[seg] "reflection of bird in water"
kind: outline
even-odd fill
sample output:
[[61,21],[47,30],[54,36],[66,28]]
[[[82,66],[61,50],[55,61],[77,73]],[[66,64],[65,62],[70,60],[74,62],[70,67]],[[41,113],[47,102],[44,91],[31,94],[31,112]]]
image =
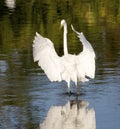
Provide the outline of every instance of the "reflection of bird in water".
[[63,42],[64,48],[64,55],[61,57],[58,56],[56,52],[53,44],[52,41],[47,38],[42,37],[41,35],[37,33],[33,42],[33,55],[34,61],[38,61],[38,65],[43,69],[47,76],[51,81],[60,81],[64,80],[67,82],[68,86],[68,93],[70,93],[70,81],[76,82],[75,83],[76,87],[77,86],[77,82],[81,81],[82,82],[88,81],[90,78],[94,78],[95,74],[95,54],[93,49],[91,45],[86,39],[82,32],[80,33],[75,30],[71,24],[71,26],[73,31],[77,34],[79,38],[82,43],[83,47],[83,51],[79,54],[77,55],[73,55],[68,53],[67,42],[67,24],[65,20],[62,20],[60,25],[64,27],[64,35],[63,33],[64,38]]
[[49,111],[46,118],[42,124],[40,124],[40,129],[96,129],[96,126],[95,113],[94,109],[87,109],[88,104],[89,103],[85,101],[81,101],[77,100],[78,101],[68,101],[68,103],[64,106],[52,106]]
[[10,9],[14,9],[15,7],[15,0],[6,0],[5,2],[7,7]]

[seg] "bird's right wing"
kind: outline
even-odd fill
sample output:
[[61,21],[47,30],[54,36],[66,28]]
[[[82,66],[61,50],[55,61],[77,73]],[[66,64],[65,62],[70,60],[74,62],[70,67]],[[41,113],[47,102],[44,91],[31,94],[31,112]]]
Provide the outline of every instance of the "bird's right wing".
[[41,35],[36,32],[36,35],[33,42],[33,56],[34,62],[38,61],[38,65],[41,66],[41,67],[44,71],[49,79],[52,81],[61,81],[61,77],[62,65],[60,59],[60,58],[57,54],[54,48],[52,41],[51,41],[47,38],[42,37]]
[[77,59],[76,62],[77,60],[77,64],[78,78],[84,77],[83,78],[89,77],[90,78],[94,78],[95,74],[95,53],[92,47],[92,46],[88,40],[87,42],[87,40],[82,32],[80,33],[75,30],[71,24],[72,29],[77,35],[81,42],[83,46],[83,50],[77,57]]

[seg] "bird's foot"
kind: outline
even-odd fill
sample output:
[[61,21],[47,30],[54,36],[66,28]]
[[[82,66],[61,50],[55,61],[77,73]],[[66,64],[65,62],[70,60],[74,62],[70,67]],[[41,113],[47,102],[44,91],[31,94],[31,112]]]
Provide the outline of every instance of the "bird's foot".
[[69,96],[73,95],[74,93],[70,91],[68,93],[68,90],[65,94]]
[[73,94],[70,90],[68,93],[69,97],[70,96]]

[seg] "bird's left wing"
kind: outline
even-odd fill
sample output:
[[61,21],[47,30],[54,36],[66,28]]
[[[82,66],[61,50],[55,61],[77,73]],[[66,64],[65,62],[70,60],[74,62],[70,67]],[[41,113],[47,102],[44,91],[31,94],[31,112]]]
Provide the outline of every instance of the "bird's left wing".
[[41,66],[41,67],[44,71],[49,79],[52,81],[61,81],[61,77],[62,65],[60,59],[60,58],[57,54],[54,48],[54,46],[52,42],[53,41],[51,41],[47,38],[42,37],[41,35],[36,32],[36,35],[33,42],[33,56],[34,62],[38,61],[38,65]]
[[83,51],[78,55],[77,55],[76,59],[77,57],[76,61],[77,63],[78,79],[83,80],[81,79],[86,80],[87,80],[86,77],[93,78],[94,78],[95,74],[95,53],[91,44],[87,40],[82,32],[80,33],[75,30],[71,24],[71,26],[73,31],[75,32],[82,43],[83,47]]

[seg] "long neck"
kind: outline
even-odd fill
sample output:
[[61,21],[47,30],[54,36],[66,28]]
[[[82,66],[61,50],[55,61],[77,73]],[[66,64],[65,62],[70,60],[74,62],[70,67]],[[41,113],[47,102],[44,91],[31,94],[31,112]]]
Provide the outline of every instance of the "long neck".
[[64,55],[67,55],[68,54],[67,43],[67,23],[65,23],[64,26],[64,31],[63,36],[64,40],[63,38],[64,51]]

